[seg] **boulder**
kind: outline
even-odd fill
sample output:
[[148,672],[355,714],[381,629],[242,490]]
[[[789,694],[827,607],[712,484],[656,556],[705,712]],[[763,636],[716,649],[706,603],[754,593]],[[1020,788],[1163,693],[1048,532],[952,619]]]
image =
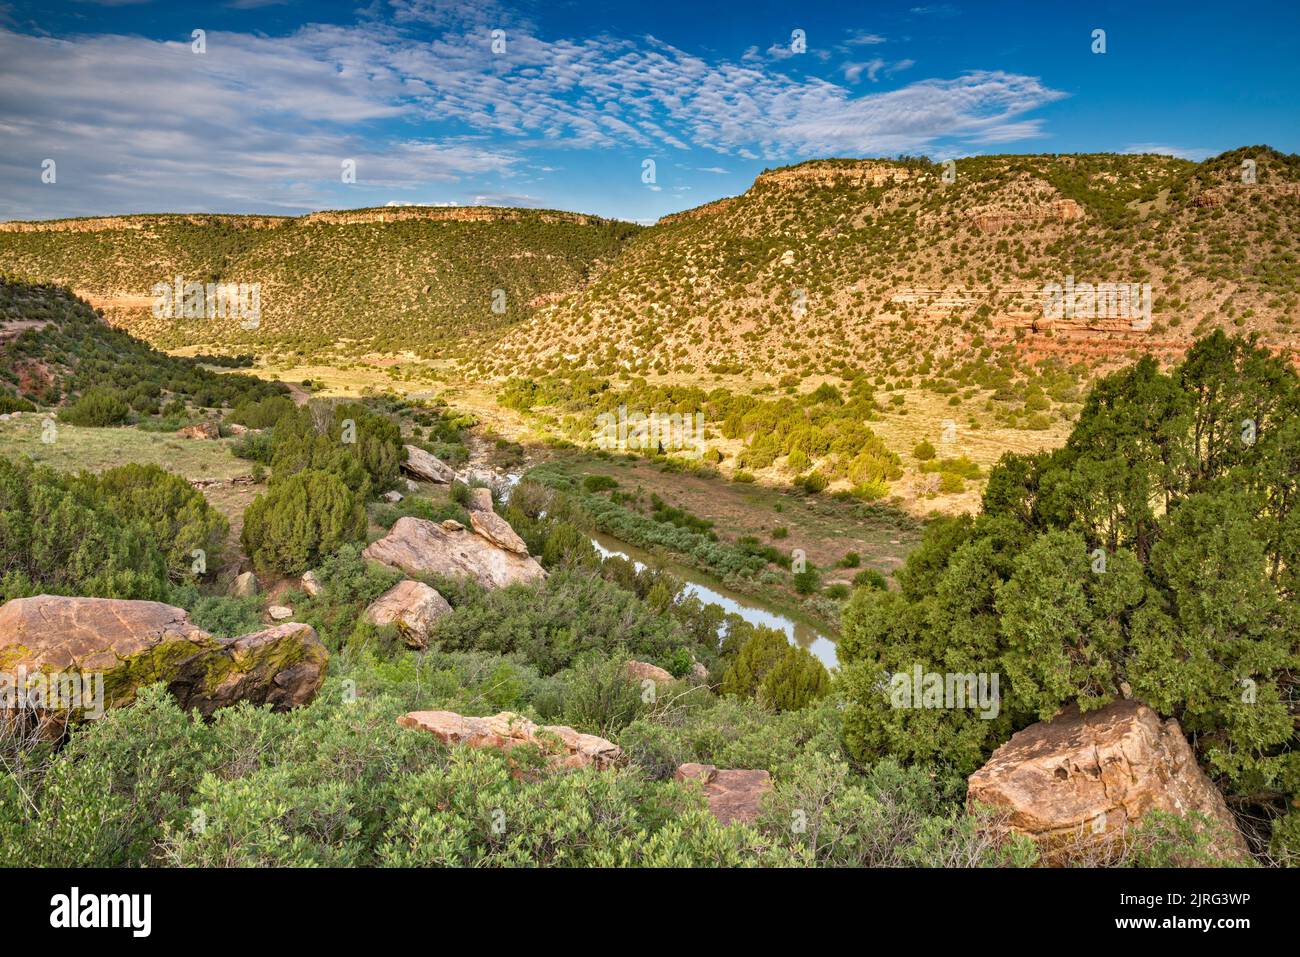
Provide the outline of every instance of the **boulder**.
[[491,511],[474,510],[469,512],[471,526],[476,533],[499,547],[523,556],[528,556],[527,545],[505,520]]
[[269,617],[273,620],[278,622],[290,619],[293,615],[292,609],[286,606],[278,605],[271,605],[267,610]]
[[285,709],[309,702],[324,680],[329,654],[309,625],[289,623],[233,639],[217,639],[194,624],[183,609],[156,602],[43,595],[11,601],[0,607],[0,669],[12,674],[22,669],[27,673],[102,675],[103,707],[131,704],[139,688],[162,680],[185,709],[198,708],[206,717],[219,708],[244,700]]
[[232,585],[230,594],[234,597],[248,597],[255,596],[259,591],[259,583],[253,572],[247,571],[237,576]]
[[309,570],[302,575],[300,581],[300,585],[303,592],[312,597],[318,597],[323,591],[323,586],[314,572]]
[[404,497],[401,493],[395,490],[385,491],[380,497],[383,501],[391,504],[395,504],[402,501]]
[[1006,814],[1006,826],[1037,841],[1049,862],[1058,863],[1081,848],[1111,843],[1153,808],[1181,815],[1199,811],[1217,826],[1216,850],[1224,856],[1246,860],[1247,847],[1220,793],[1202,771],[1176,720],[1162,720],[1150,708],[1134,700],[1120,700],[1085,715],[1073,704],[1051,719],[1021,730],[994,752],[987,763],[968,778],[968,804],[985,804]]
[[256,430],[251,430],[245,425],[239,423],[227,422],[227,428],[232,436],[238,436],[243,435]]
[[474,487],[469,489],[469,498],[468,507],[471,512],[476,510],[489,512],[493,512],[493,506],[492,493],[489,488],[479,487]]
[[213,440],[219,438],[219,428],[216,422],[210,421],[203,421],[177,430],[176,435],[183,438]]
[[628,660],[625,665],[626,674],[630,680],[638,682],[648,679],[660,684],[671,682],[675,680],[669,671],[652,664],[635,660]]
[[435,624],[438,619],[451,612],[451,607],[438,591],[426,584],[412,580],[403,580],[383,594],[366,609],[365,615],[368,620],[377,625],[395,625],[405,641],[409,646],[420,649],[426,648]]
[[704,683],[709,680],[709,673],[707,667],[698,661],[693,661],[691,668],[691,675],[693,679],[699,682]]
[[696,782],[702,789],[708,801],[709,810],[722,825],[735,821],[752,822],[759,816],[763,796],[773,790],[770,774],[764,770],[721,770],[712,765],[687,763],[677,767],[674,777],[677,782]]
[[433,455],[415,446],[404,445],[407,457],[402,467],[421,480],[443,484],[449,484],[455,477],[455,471]]
[[387,535],[368,546],[363,552],[364,557],[395,567],[412,576],[435,574],[469,578],[486,587],[503,587],[513,584],[540,581],[546,573],[533,558],[500,547],[454,522],[439,523],[407,516],[398,520]]
[[528,719],[510,712],[504,712],[488,717],[468,717],[445,711],[410,712],[396,720],[400,726],[429,732],[449,746],[463,744],[470,747],[492,747],[507,751],[524,744],[536,744],[548,757],[552,767],[578,768],[592,766],[599,770],[609,769],[622,761],[622,751],[618,746],[600,737],[580,733],[567,726],[538,726]]
[[416,492],[420,489],[418,483],[411,479],[408,478],[403,480],[408,492]]

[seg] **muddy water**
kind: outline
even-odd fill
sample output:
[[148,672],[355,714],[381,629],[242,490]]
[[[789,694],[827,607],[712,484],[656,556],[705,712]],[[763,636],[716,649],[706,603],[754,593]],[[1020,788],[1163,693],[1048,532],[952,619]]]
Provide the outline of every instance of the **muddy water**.
[[[834,640],[812,625],[753,597],[732,591],[713,579],[687,566],[665,560],[645,550],[598,532],[592,535],[592,544],[603,557],[619,556],[632,561],[638,569],[648,567],[665,570],[684,583],[684,591],[706,604],[714,604],[752,624],[781,630],[791,642],[807,649],[816,656],[830,669],[838,666]],[[505,501],[521,476],[514,473],[505,476],[500,498]]]
[[829,668],[835,668],[837,661],[834,641],[807,622],[797,619],[751,596],[737,593],[690,567],[666,561],[653,554],[603,534],[595,533],[592,537],[593,544],[603,557],[617,555],[633,561],[638,569],[646,566],[665,570],[685,583],[684,591],[707,604],[715,604],[753,624],[782,630],[790,641],[809,650]]

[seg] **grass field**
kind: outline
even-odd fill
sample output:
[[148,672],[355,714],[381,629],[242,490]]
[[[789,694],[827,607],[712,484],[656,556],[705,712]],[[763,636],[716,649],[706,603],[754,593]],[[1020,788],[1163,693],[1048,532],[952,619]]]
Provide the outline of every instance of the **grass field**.
[[[823,495],[806,495],[760,484],[736,483],[717,477],[665,471],[646,460],[572,452],[557,452],[551,463],[557,469],[575,477],[589,474],[606,475],[616,480],[624,493],[641,489],[646,502],[654,493],[670,504],[715,523],[713,531],[724,541],[733,542],[742,536],[754,536],[785,551],[802,548],[810,561],[823,570],[825,583],[850,580],[862,567],[872,567],[887,575],[900,565],[920,538],[920,526],[906,514],[882,505],[868,506]],[[833,567],[851,550],[861,556],[862,566],[850,570]]]

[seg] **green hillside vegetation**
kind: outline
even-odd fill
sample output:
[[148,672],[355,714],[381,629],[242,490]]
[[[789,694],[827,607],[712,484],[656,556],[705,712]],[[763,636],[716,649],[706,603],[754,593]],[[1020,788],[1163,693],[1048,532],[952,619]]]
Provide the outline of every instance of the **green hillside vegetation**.
[[[1291,346],[1300,302],[1300,158],[1260,146],[1235,150],[1200,164],[1155,155],[990,156],[956,161],[954,182],[943,182],[944,167],[921,160],[819,160],[765,173],[741,196],[670,217],[632,238],[611,267],[507,336],[499,349],[473,369],[502,376],[520,368],[563,374],[574,362],[601,375],[658,373],[708,377],[761,370],[772,377],[878,373],[891,384],[910,376],[950,378],[958,386],[974,352],[982,363],[1053,350],[1052,332],[1033,328],[1042,311],[1036,290],[1052,281],[1151,283],[1155,321],[1147,333],[1087,336],[1086,364],[1115,364],[1147,349],[1175,353],[1209,329],[1259,330],[1268,343]],[[1257,185],[1241,184],[1241,161],[1256,160]],[[1061,202],[1078,203],[1077,218],[1064,218]],[[1200,205],[1215,190],[1214,205]]]
[[[287,392],[287,387],[242,374],[217,374],[189,361],[166,355],[122,330],[109,326],[84,302],[63,288],[45,285],[35,286],[0,277],[0,397],[14,397],[52,406],[69,397],[88,398],[84,405],[72,403],[65,418],[73,424],[111,425],[134,415],[159,418],[165,406],[176,402],[167,411],[172,418],[207,408],[218,408]],[[14,331],[7,339],[3,334],[7,328]]]
[[[885,755],[945,763],[968,774],[1013,732],[1076,700],[1085,711],[1129,695],[1176,719],[1190,736],[1204,766],[1246,816],[1272,822],[1273,853],[1292,861],[1300,851],[1295,801],[1300,791],[1300,766],[1296,760],[1296,635],[1300,620],[1300,381],[1293,369],[1247,341],[1215,334],[1199,342],[1180,365],[1163,375],[1148,358],[1097,383],[1065,447],[1045,454],[1005,457],[988,481],[981,515],[932,522],[923,542],[896,576],[898,591],[859,589],[844,614],[840,653],[847,748],[863,762]],[[973,710],[893,709],[880,681],[918,665],[924,670],[1001,674],[1001,712],[990,720]]]
[[[529,315],[539,300],[578,285],[638,227],[629,224],[564,213],[476,208],[465,210],[360,210],[292,219],[230,216],[136,216],[97,221],[65,221],[41,231],[0,231],[0,269],[28,281],[54,282],[107,300],[104,308],[112,320],[158,346],[205,345],[229,351],[305,356],[337,350],[344,355],[411,352],[428,357],[464,352],[488,335]],[[261,318],[257,329],[243,329],[239,319],[156,319],[151,313],[153,285],[173,282],[177,275],[194,282],[260,283]],[[493,292],[504,290],[504,313],[493,312]],[[113,304],[121,296],[145,297],[139,303]]]

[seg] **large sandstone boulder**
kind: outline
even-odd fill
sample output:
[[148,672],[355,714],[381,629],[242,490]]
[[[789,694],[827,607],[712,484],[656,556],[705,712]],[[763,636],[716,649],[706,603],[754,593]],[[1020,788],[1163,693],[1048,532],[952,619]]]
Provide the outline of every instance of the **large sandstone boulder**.
[[485,511],[476,509],[469,512],[470,522],[474,531],[490,542],[502,548],[520,555],[527,556],[529,551],[523,540],[505,520],[490,510]]
[[1073,704],[1049,721],[1039,722],[1019,732],[994,752],[987,763],[968,778],[968,799],[1007,813],[1007,826],[1034,839],[1053,863],[1083,848],[1109,844],[1153,808],[1181,815],[1198,812],[1206,816],[1222,834],[1217,847],[1220,854],[1245,860],[1247,847],[1220,793],[1200,768],[1176,720],[1162,721],[1150,708],[1136,701],[1121,700],[1085,715]]
[[452,611],[451,607],[439,592],[426,584],[412,580],[403,580],[382,595],[366,609],[365,615],[368,620],[377,625],[396,625],[405,642],[411,647],[421,649],[426,648],[437,620]]
[[675,680],[669,671],[649,663],[631,659],[625,663],[625,672],[630,680],[638,682],[648,679],[660,684],[665,684]]
[[387,535],[368,546],[363,553],[365,557],[397,568],[410,575],[438,574],[457,577],[469,577],[485,587],[504,587],[512,584],[538,581],[545,577],[545,572],[537,562],[529,556],[505,549],[453,522],[441,523],[407,516],[399,519]]
[[549,756],[549,763],[554,767],[576,768],[592,766],[602,771],[622,761],[622,751],[618,746],[600,737],[580,733],[567,726],[538,726],[528,719],[508,711],[489,717],[468,717],[446,711],[410,712],[398,718],[397,723],[401,726],[430,733],[447,745],[463,744],[470,747],[490,747],[508,751],[523,744],[534,744]]
[[242,700],[283,709],[309,702],[323,682],[329,654],[309,625],[290,623],[233,639],[218,639],[194,625],[183,609],[156,602],[42,595],[9,601],[0,608],[0,670],[25,673],[102,675],[104,708],[131,704],[139,688],[162,680],[186,709],[197,708],[205,715]]
[[421,480],[443,484],[448,484],[455,479],[455,471],[435,456],[415,446],[404,445],[407,457],[402,467]]
[[707,799],[710,811],[721,824],[726,825],[734,821],[751,822],[757,818],[761,810],[762,798],[773,789],[770,774],[764,770],[721,770],[712,765],[687,763],[678,767],[673,779],[679,782],[696,782],[702,789]]
[[237,576],[232,585],[230,594],[234,597],[251,597],[257,595],[259,591],[259,583],[253,571],[246,571]]
[[470,511],[476,511],[494,512],[493,506],[492,493],[491,489],[484,487],[474,487],[469,489],[469,498],[468,507]]
[[178,429],[176,435],[182,438],[212,440],[219,438],[219,428],[216,422],[207,420]]

